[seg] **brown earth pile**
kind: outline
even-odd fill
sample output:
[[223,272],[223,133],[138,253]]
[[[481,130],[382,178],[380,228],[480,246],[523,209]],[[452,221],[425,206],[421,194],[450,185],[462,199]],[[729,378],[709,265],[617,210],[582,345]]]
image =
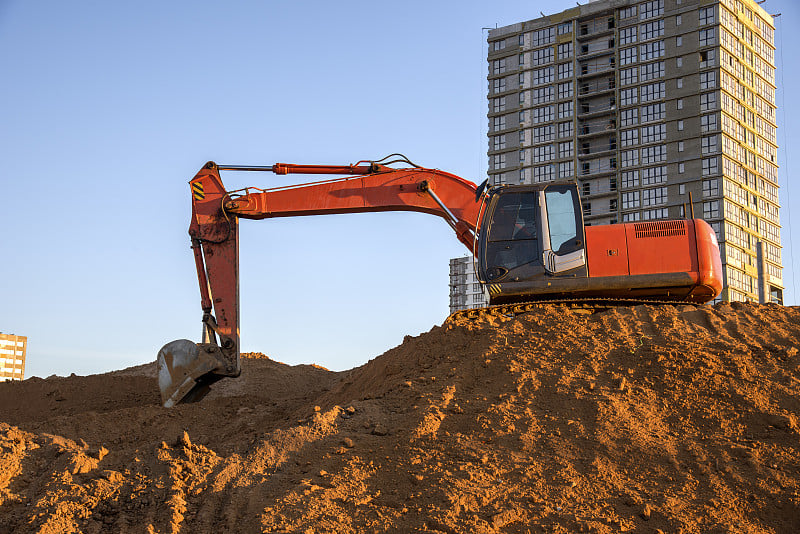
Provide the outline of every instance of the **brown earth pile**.
[[725,304],[714,307],[623,307],[587,315],[553,305],[519,317],[447,324],[411,339],[359,368],[338,374],[315,366],[290,367],[256,354],[244,359],[241,379],[222,381],[202,403],[160,408],[153,364],[103,375],[28,380],[0,385],[0,532],[148,532],[152,533],[259,532],[324,533],[399,532],[462,533],[595,532],[800,532],[800,308]]

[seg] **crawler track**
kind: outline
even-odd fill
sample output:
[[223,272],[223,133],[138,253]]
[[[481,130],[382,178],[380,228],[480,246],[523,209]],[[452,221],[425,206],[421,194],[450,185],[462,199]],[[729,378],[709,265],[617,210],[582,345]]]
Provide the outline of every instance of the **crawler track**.
[[450,314],[444,323],[459,319],[475,320],[489,316],[507,316],[512,317],[526,313],[538,308],[553,305],[563,305],[574,310],[584,310],[584,313],[592,313],[621,306],[633,306],[645,304],[654,305],[694,304],[690,302],[640,299],[628,299],[596,298],[594,299],[557,299],[495,305],[486,307],[462,310]]

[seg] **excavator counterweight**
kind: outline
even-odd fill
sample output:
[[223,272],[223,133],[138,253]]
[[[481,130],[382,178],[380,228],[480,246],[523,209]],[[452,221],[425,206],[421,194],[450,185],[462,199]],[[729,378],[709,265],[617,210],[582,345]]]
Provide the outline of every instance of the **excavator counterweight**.
[[[270,166],[220,166],[210,161],[191,179],[192,215],[189,231],[196,264],[203,314],[201,344],[183,339],[166,344],[157,355],[159,383],[164,407],[200,400],[216,380],[240,375],[238,220],[383,211],[416,211],[441,217],[476,259],[476,271],[491,305],[571,298],[614,298],[706,302],[718,296],[722,288],[722,269],[716,236],[710,226],[700,219],[619,224],[585,228],[576,182],[561,182],[488,188],[440,170],[418,167],[397,153],[388,158],[341,166],[278,164]],[[279,174],[317,174],[340,175],[331,179],[269,189],[251,187],[227,192],[220,177],[220,170],[264,171]],[[405,168],[392,168],[395,163],[407,164]]]

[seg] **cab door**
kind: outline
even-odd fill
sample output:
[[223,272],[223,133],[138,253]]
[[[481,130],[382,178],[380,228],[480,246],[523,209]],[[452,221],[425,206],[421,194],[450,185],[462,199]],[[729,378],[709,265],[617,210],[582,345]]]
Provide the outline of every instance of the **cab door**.
[[574,184],[559,184],[549,186],[539,192],[539,212],[542,225],[542,261],[546,272],[552,275],[556,275],[568,272],[586,265],[584,229],[577,188]]

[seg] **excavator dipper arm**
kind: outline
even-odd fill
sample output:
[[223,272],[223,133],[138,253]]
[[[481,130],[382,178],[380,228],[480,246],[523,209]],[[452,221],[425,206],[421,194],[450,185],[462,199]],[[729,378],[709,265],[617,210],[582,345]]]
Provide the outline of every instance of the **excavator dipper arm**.
[[[195,257],[203,312],[203,341],[198,344],[185,340],[172,341],[162,348],[158,356],[159,382],[163,404],[168,407],[180,402],[197,401],[207,393],[209,385],[224,377],[234,377],[240,374],[239,352],[238,219],[258,219],[312,215],[391,211],[415,211],[442,217],[452,227],[460,241],[473,253],[480,208],[475,184],[452,174],[422,167],[398,169],[370,162],[364,165],[335,166],[278,164],[266,167],[219,166],[209,161],[190,182],[192,197],[192,216],[189,232]],[[220,177],[220,170],[256,170],[284,174],[304,174],[351,175],[327,180],[270,189],[249,188],[226,192]]]

